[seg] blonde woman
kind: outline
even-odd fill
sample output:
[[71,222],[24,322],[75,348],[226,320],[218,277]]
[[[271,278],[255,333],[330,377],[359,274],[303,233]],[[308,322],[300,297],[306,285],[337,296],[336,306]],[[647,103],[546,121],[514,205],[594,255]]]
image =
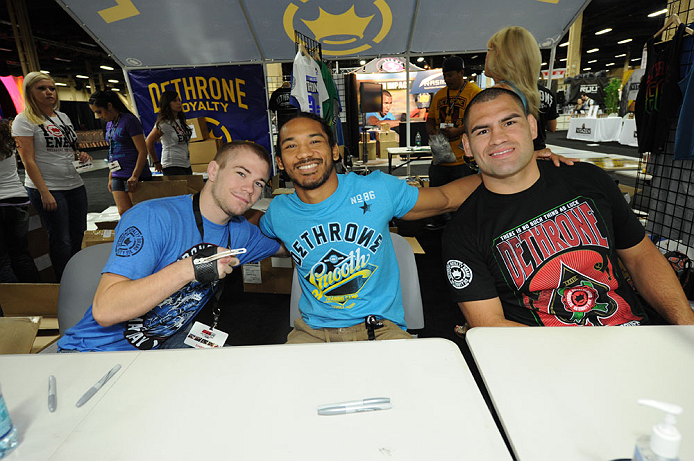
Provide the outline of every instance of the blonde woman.
[[530,32],[520,26],[511,26],[503,29],[493,35],[488,42],[488,50],[485,63],[485,74],[494,79],[495,85],[515,92],[521,99],[529,112],[537,119],[539,114],[540,98],[537,83],[540,74],[542,57],[537,42]]
[[58,97],[54,82],[49,76],[40,72],[31,72],[24,78],[24,90],[25,110],[16,117],[12,126],[12,132],[16,142],[18,151],[26,171],[25,184],[31,203],[38,213],[49,235],[49,253],[56,277],[60,280],[64,268],[71,256],[80,250],[83,234],[86,229],[87,197],[83,182],[72,163],[76,159],[83,161],[91,160],[90,156],[78,150],[76,133],[70,120],[66,114],[58,111],[59,105]]

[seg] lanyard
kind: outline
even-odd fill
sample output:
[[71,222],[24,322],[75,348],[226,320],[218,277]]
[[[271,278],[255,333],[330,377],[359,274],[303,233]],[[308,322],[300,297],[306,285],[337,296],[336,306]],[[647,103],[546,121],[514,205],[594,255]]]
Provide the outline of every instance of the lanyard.
[[450,101],[446,115],[447,119],[452,119],[451,113],[454,105],[467,83],[467,81],[463,81],[463,85],[461,87],[453,100],[451,101],[450,97],[449,88],[447,88],[447,100]]
[[[223,284],[219,284],[217,291],[211,299],[213,311],[213,323],[212,328],[215,329],[217,325],[221,313],[221,309],[219,305],[224,286]],[[198,192],[193,197],[193,210],[197,227],[204,244],[204,231],[202,215],[200,209],[200,193]],[[229,232],[229,239],[228,248],[231,248],[230,229]]]
[[115,131],[119,123],[121,116],[120,112],[119,115],[115,123],[111,122],[111,129],[107,132],[106,137],[106,139],[109,144],[109,161],[113,160],[112,159],[112,155],[114,147],[114,145]]
[[46,114],[42,112],[47,121],[51,123],[56,126],[61,133],[69,140],[70,144],[74,151],[78,151],[77,143],[77,139],[72,139],[71,133],[68,131],[67,126],[60,116],[56,110],[54,115],[59,119],[60,125],[55,124],[51,118]]

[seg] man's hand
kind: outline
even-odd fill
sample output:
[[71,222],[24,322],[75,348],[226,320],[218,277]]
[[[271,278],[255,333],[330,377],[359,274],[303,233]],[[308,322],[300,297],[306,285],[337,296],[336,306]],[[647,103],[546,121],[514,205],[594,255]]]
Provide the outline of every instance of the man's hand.
[[565,157],[561,155],[553,153],[549,148],[545,148],[534,152],[537,159],[547,160],[551,160],[555,166],[559,167],[561,163],[572,165],[576,162],[578,162],[581,160],[577,158],[571,158]]
[[462,127],[447,127],[440,129],[441,133],[449,139],[449,141],[454,140],[461,136],[461,135],[463,131]]

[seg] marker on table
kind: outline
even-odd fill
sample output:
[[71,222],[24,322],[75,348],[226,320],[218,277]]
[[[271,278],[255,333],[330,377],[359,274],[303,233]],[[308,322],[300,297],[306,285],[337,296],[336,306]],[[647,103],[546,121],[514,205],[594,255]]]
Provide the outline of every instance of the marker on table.
[[113,376],[118,372],[122,365],[117,364],[103,377],[93,386],[80,398],[76,404],[77,407],[81,407],[85,403]]
[[317,411],[318,415],[334,415],[371,411],[392,409],[390,398],[378,397],[380,398],[369,398],[360,400],[341,402],[323,405],[318,406]]
[[57,405],[57,399],[56,380],[54,376],[50,374],[48,381],[48,407],[50,412],[55,412]]

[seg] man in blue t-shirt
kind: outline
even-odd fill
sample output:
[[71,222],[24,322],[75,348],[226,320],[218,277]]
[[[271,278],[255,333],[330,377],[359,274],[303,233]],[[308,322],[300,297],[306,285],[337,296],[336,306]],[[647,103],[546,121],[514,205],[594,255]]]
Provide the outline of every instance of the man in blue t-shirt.
[[[117,228],[111,255],[102,272],[102,277],[93,302],[80,322],[68,330],[58,343],[59,351],[148,350],[166,346],[169,339],[186,328],[216,290],[218,281],[230,273],[237,265],[261,260],[280,251],[280,243],[266,237],[242,216],[259,198],[270,176],[270,161],[268,153],[262,146],[247,141],[234,141],[221,147],[208,167],[208,180],[198,196],[185,195],[147,201],[137,205],[124,214]],[[246,252],[234,257],[223,257],[214,261],[204,262],[205,258],[228,249],[244,248]]]
[[393,104],[393,98],[391,93],[387,90],[383,90],[382,95],[382,112],[372,112],[366,113],[367,125],[378,126],[384,121],[392,127],[399,125],[399,121],[396,120],[394,115],[391,111]]
[[406,219],[420,219],[456,209],[479,183],[478,176],[467,177],[438,188],[416,188],[395,177],[378,172],[365,176],[353,174],[337,175],[334,166],[339,154],[332,132],[324,121],[312,114],[301,113],[285,123],[279,133],[277,151],[278,168],[286,171],[295,188],[295,194],[275,196],[260,223],[260,228],[267,236],[280,239],[288,250],[297,267],[302,293],[299,303],[301,313],[288,337],[288,343],[356,340],[368,339],[364,319],[373,314],[384,326],[375,330],[375,339],[409,338],[404,320],[398,265],[389,232],[389,221],[394,217]]

